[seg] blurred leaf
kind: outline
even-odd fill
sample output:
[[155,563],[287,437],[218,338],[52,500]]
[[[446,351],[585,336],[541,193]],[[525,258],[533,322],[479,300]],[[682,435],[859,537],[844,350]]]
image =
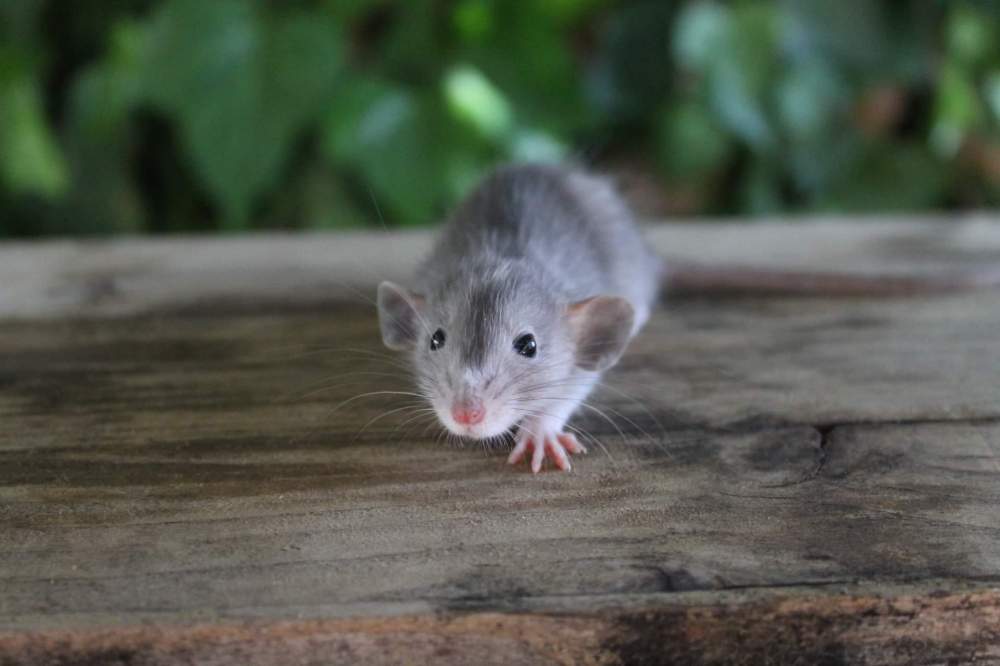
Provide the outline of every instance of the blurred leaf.
[[669,107],[661,116],[658,133],[658,152],[659,162],[671,179],[699,180],[708,172],[719,169],[730,154],[731,144],[727,136],[713,121],[706,109],[696,102],[689,101]]
[[974,65],[980,63],[994,51],[997,37],[996,25],[994,20],[983,12],[967,3],[953,3],[947,26],[947,49],[960,62],[967,65]]
[[765,114],[761,99],[751,87],[753,82],[745,76],[739,61],[728,59],[715,67],[712,76],[712,83],[710,97],[715,114],[727,128],[755,149],[764,150],[772,144],[774,136]]
[[144,213],[141,201],[128,171],[128,152],[130,148],[129,113],[139,101],[141,92],[140,72],[141,51],[145,35],[137,24],[126,22],[114,27],[111,50],[105,59],[86,69],[77,79],[71,89],[67,127],[67,152],[73,176],[72,186],[69,199],[75,211],[75,230],[86,232],[115,232],[140,230],[144,223]]
[[688,4],[681,12],[677,19],[673,33],[673,40],[675,57],[681,65],[697,70],[705,70],[725,46],[729,38],[731,17],[729,8],[715,2],[694,2]]
[[228,226],[243,226],[255,197],[272,184],[295,134],[316,115],[332,92],[340,64],[339,38],[332,26],[309,15],[280,16],[265,22],[248,4],[234,0],[213,0],[210,4],[193,0],[177,0],[164,6],[152,25],[145,75],[148,97],[177,117],[182,129],[185,144],[200,177],[223,208]]
[[325,146],[333,161],[355,165],[373,189],[373,194],[384,206],[386,218],[393,222],[405,224],[426,224],[440,213],[448,194],[454,191],[456,183],[465,183],[469,173],[477,173],[483,161],[476,158],[474,145],[462,134],[444,111],[443,101],[437,95],[419,95],[405,88],[380,85],[358,89],[345,104],[335,105],[327,121]]
[[980,121],[983,115],[982,105],[974,83],[964,70],[954,63],[945,63],[941,69],[940,79],[935,102],[934,123],[930,137],[932,145],[938,153],[946,157],[951,157],[956,154],[968,131]]
[[776,139],[766,112],[766,95],[776,74],[777,58],[776,14],[770,4],[747,4],[739,7],[733,14],[723,47],[710,62],[709,77],[709,99],[720,122],[756,150],[767,150]]
[[458,35],[464,42],[472,44],[482,41],[494,28],[494,22],[490,2],[486,0],[463,0],[456,5],[453,15],[453,24]]
[[363,157],[370,144],[386,134],[399,122],[399,118],[407,113],[411,102],[408,94],[399,87],[373,77],[348,77],[343,81],[339,91],[327,110],[324,125],[324,146],[328,154],[336,161],[348,162]]
[[515,131],[508,141],[506,148],[510,161],[548,162],[553,163],[561,161],[566,157],[568,150],[565,144],[549,133],[542,131],[522,129]]
[[[577,66],[573,59],[567,35],[560,29],[561,16],[546,10],[546,3],[502,3],[490,3],[492,29],[478,42],[470,44],[463,60],[479,69],[515,111],[513,115],[518,125],[565,134],[576,130],[590,122],[590,110],[583,99]],[[523,54],[530,59],[530,66],[521,58],[511,54]]]
[[1000,71],[994,71],[987,76],[984,85],[984,89],[983,93],[986,100],[994,117],[994,122],[1000,122]]
[[66,165],[58,145],[51,133],[45,116],[37,86],[29,72],[17,63],[9,61],[0,63],[0,178],[13,192],[55,197],[65,192],[68,182]]
[[342,65],[342,57],[339,31],[333,23],[325,22],[319,16],[304,13],[274,18],[268,21],[258,65],[262,73],[262,89],[266,100],[264,113],[277,114],[275,121],[287,132],[316,116],[332,96]]
[[500,140],[511,133],[513,121],[510,105],[504,96],[478,69],[465,65],[460,65],[447,72],[444,83],[446,99],[453,113],[476,129],[484,137],[495,140]]
[[842,110],[842,103],[846,90],[833,71],[821,60],[810,59],[792,66],[778,85],[776,93],[779,116],[786,133],[794,139],[800,140],[823,133],[829,128],[833,120]]
[[141,53],[145,37],[140,26],[132,23],[122,23],[113,32],[112,49],[105,60],[97,62],[82,72],[75,82],[70,95],[69,122],[70,136],[76,141],[88,142],[96,146],[106,146],[106,142],[116,140],[122,133],[130,110],[139,102],[142,91],[141,74]]

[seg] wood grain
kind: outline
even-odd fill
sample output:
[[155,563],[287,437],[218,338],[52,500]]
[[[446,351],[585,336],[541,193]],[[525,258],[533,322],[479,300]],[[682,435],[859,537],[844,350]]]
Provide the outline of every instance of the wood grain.
[[566,474],[509,468],[501,451],[443,441],[432,419],[408,421],[413,396],[384,393],[411,389],[398,358],[381,350],[371,304],[348,295],[255,308],[161,301],[138,314],[98,305],[85,317],[0,318],[0,663],[325,663],[433,661],[444,663],[1000,663],[996,631],[1000,598],[1000,335],[1000,293],[987,292],[883,299],[688,298],[667,301],[575,423],[599,443]]
[[[0,244],[0,317],[45,317],[130,315],[181,309],[242,310],[323,307],[347,298],[372,297],[375,283],[383,279],[405,282],[432,243],[431,232],[357,233],[345,234],[267,234],[232,237],[184,237]],[[794,292],[801,283],[840,293],[872,290],[871,277],[878,276],[895,291],[922,292],[1000,281],[1000,222],[993,216],[971,215],[959,218],[896,219],[888,218],[862,219],[825,218],[748,224],[743,221],[650,223],[648,238],[671,265],[688,266],[674,286],[697,293],[741,290],[740,281],[750,280],[760,289]]]
[[473,613],[334,620],[230,623],[195,627],[149,626],[108,631],[52,631],[29,634],[0,634],[0,658],[4,664],[133,664],[148,666],[196,663],[208,666],[275,664],[433,663],[438,664],[712,664],[870,664],[874,665],[964,663],[991,664],[1000,660],[1000,595],[993,591],[929,596],[900,595],[890,599],[849,595],[810,599],[794,598],[710,606],[662,603],[653,608],[568,614]]

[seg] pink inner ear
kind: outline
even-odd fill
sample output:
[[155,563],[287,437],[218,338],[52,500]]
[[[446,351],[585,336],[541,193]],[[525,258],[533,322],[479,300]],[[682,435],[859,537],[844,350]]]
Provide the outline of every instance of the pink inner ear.
[[398,295],[408,302],[413,308],[421,308],[425,303],[425,299],[423,295],[412,292],[407,289],[397,286],[396,287]]
[[596,306],[598,309],[597,314],[600,316],[601,305],[606,306],[616,305],[621,302],[625,302],[630,311],[632,307],[620,297],[616,296],[597,295],[569,304],[566,308],[566,315],[574,325],[582,318],[594,314],[591,312]]
[[419,330],[418,322],[422,321],[419,311],[423,306],[425,300],[422,295],[412,293],[408,290],[389,281],[379,284],[378,293],[379,323],[384,344],[391,349],[402,351],[411,347],[418,336]]
[[403,288],[398,288],[398,293],[414,310],[418,310],[424,307],[426,300],[422,294],[415,293]]
[[577,350],[576,366],[587,370],[603,370],[612,365],[624,350],[629,338],[634,319],[634,309],[628,301],[618,296],[596,296],[570,304],[566,310],[567,320],[576,338]]
[[569,317],[574,318],[580,316],[590,305],[595,299],[600,298],[599,296],[594,296],[569,304],[566,309],[566,313]]

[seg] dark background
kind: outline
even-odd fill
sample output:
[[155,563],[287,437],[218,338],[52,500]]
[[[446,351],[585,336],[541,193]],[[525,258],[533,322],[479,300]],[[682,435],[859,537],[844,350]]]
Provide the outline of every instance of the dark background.
[[861,0],[765,2],[458,1],[4,0],[0,4],[0,235],[91,234],[413,225],[432,223],[491,165],[509,159],[573,159],[622,176],[642,213],[649,215],[762,215],[819,211],[876,212],[993,207],[1000,201],[1000,63],[998,3]]

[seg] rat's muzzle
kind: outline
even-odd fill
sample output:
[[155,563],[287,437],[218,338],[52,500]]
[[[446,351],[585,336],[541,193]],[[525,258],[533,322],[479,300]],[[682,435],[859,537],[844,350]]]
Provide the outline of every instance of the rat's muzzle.
[[460,425],[465,426],[477,425],[483,421],[486,415],[485,408],[481,400],[465,400],[463,401],[456,401],[452,406],[451,411],[451,415],[455,422]]

